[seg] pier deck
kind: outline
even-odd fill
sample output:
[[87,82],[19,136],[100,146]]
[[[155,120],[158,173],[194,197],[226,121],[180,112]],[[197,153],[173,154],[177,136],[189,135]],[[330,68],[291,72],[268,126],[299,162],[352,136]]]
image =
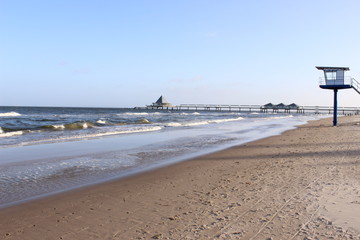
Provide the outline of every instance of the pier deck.
[[[206,104],[179,104],[181,105],[164,107],[160,106],[156,106],[136,107],[136,109],[147,109],[168,110],[172,110],[203,111],[216,111],[239,112],[246,112],[273,113],[294,113],[303,114],[307,113],[322,114],[333,114],[333,108],[329,106],[299,106],[295,108],[288,107],[284,107],[280,108],[275,106],[271,107],[266,107],[263,105],[228,105]],[[345,115],[356,114],[360,114],[360,107],[338,107],[338,113]]]

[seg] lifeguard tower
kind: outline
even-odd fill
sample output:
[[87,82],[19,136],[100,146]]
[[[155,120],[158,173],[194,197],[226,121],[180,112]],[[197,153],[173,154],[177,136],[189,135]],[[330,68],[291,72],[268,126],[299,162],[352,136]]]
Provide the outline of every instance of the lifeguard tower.
[[329,89],[334,91],[334,99],[333,122],[333,126],[337,126],[337,93],[339,89],[345,89],[352,88],[358,92],[360,95],[360,86],[358,82],[354,79],[350,77],[345,77],[344,72],[350,70],[349,67],[325,67],[317,66],[315,67],[319,70],[323,70],[324,74],[324,77],[321,77],[320,80],[319,86],[323,89]]

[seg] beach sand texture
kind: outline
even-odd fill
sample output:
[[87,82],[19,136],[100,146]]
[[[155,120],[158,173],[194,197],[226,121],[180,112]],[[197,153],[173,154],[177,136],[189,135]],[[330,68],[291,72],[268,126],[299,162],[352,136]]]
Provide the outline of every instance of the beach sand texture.
[[302,239],[360,239],[360,116],[340,118],[338,127],[332,127],[331,119],[324,119],[307,124],[278,136],[271,137],[211,154],[163,168],[127,178],[83,188],[0,210],[0,239],[189,239]]

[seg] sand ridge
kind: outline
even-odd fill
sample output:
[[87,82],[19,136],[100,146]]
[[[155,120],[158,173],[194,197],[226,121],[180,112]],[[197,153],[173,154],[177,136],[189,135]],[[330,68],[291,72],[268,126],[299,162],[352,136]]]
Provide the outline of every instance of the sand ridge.
[[341,118],[339,127],[332,127],[329,119],[315,121],[282,134],[225,150],[128,178],[84,188],[12,207],[0,210],[0,239],[255,239],[360,239],[360,193],[360,147],[359,143],[360,129],[360,116]]

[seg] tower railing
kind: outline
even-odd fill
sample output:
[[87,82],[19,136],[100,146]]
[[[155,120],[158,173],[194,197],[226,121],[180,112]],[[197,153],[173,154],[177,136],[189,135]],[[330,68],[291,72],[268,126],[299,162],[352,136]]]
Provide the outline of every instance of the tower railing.
[[325,79],[325,77],[320,77],[319,80],[319,85],[352,85],[353,78],[347,76],[342,79],[332,79],[334,80]]
[[319,85],[330,85],[334,86],[339,85],[339,86],[344,85],[348,85],[358,92],[360,95],[360,83],[355,79],[351,77],[344,77],[343,82],[342,79],[334,80],[326,80],[325,77],[320,77],[319,80]]

